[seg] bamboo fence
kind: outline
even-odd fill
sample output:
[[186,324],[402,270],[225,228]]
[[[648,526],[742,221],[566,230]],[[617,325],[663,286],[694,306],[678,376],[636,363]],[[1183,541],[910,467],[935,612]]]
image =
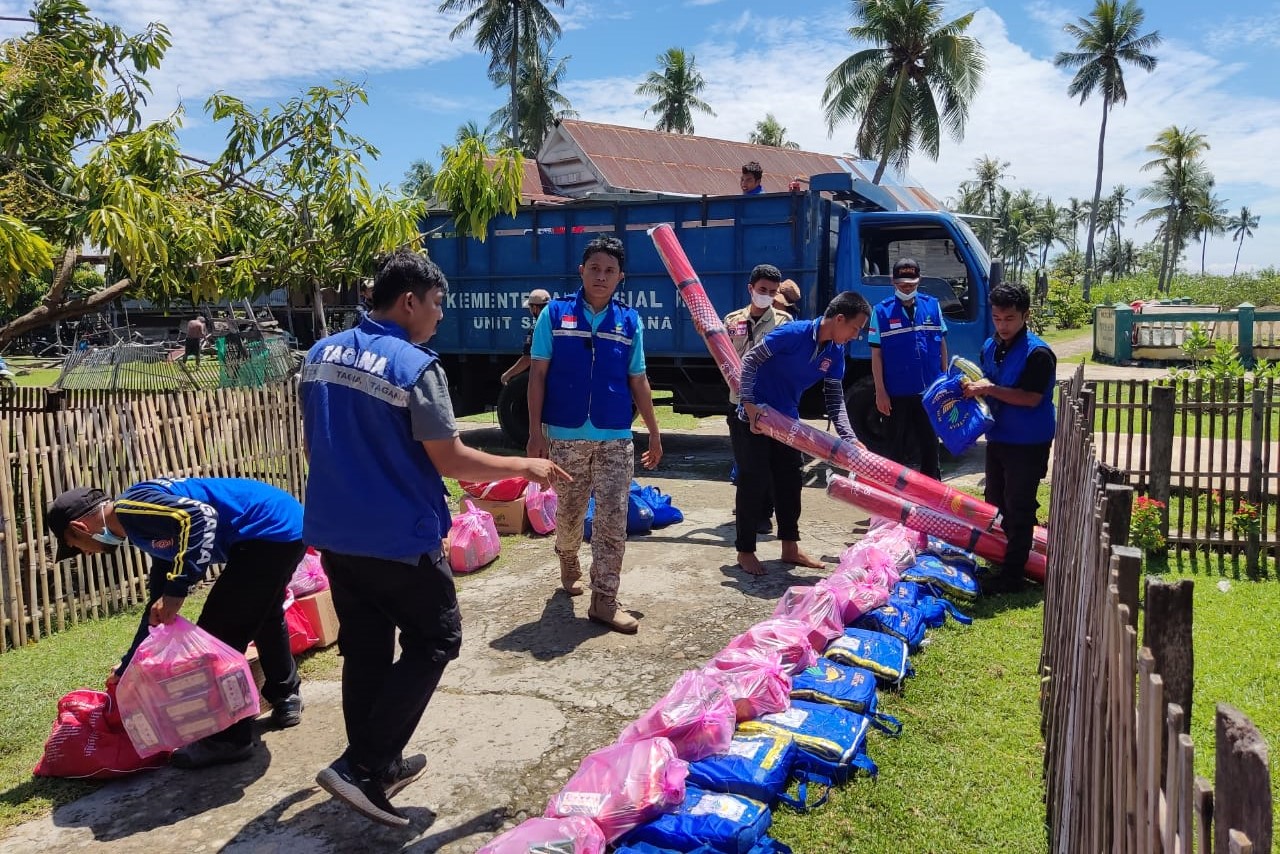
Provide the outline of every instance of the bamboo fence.
[[228,388],[168,393],[67,391],[51,413],[36,405],[17,411],[0,409],[0,433],[4,458],[0,474],[0,651],[28,644],[82,621],[111,614],[146,601],[147,559],[135,549],[53,563],[54,540],[45,533],[43,518],[46,506],[59,492],[77,485],[94,485],[113,495],[137,481],[155,477],[249,477],[272,483],[299,497],[303,494],[305,467],[296,384],[291,382],[251,388]]
[[1193,776],[1194,747],[1188,733],[1191,708],[1191,580],[1147,581],[1141,649],[1137,622],[1141,553],[1124,545],[1133,490],[1126,485],[1106,485],[1094,443],[1094,396],[1084,385],[1082,368],[1064,385],[1055,445],[1042,657],[1042,722],[1050,850],[1056,854],[1084,852],[1203,852],[1270,851],[1272,828],[1270,779],[1266,743],[1246,716],[1224,704],[1217,705],[1215,782]]

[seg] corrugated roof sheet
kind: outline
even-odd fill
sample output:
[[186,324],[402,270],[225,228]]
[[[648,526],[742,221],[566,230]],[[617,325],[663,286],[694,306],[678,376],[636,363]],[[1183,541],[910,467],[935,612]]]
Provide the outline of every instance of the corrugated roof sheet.
[[[870,181],[878,165],[873,161],[859,161],[847,157],[710,138],[566,119],[559,123],[561,130],[566,133],[604,176],[607,183],[614,190],[699,195],[731,195],[737,193],[742,164],[755,159],[764,169],[763,185],[766,192],[786,192],[792,178],[831,172],[849,172]],[[887,171],[881,183],[908,210],[937,209],[942,206],[910,176],[898,177]]]
[[523,162],[523,172],[520,192],[521,196],[521,204],[557,204],[569,201],[567,197],[548,192],[550,182],[546,180],[541,168],[534,158],[526,157]]

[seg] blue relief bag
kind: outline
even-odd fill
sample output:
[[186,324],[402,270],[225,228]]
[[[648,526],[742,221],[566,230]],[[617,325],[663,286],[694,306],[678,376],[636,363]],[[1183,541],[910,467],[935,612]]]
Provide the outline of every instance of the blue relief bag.
[[973,575],[977,574],[979,570],[978,558],[974,553],[946,542],[936,537],[928,536],[926,548],[921,556],[929,555],[938,558],[941,562]]
[[[865,750],[866,736],[870,726],[869,720],[864,716],[838,706],[795,699],[790,709],[740,723],[739,732],[760,732],[791,735],[800,751],[794,766],[794,775],[803,782],[812,779],[828,786],[845,782],[859,770],[874,778],[878,769]],[[807,807],[804,790],[799,793],[798,805],[785,795],[782,801],[802,809]]]
[[925,638],[926,624],[922,614],[915,606],[887,604],[866,613],[854,623],[854,627],[882,632],[898,638],[905,642],[909,651],[915,653]]
[[659,528],[684,521],[683,512],[673,505],[671,496],[663,493],[655,486],[650,485],[640,486],[633,480],[631,488],[633,492],[638,489],[640,500],[651,509],[653,518],[652,527]]
[[900,638],[877,631],[854,628],[847,628],[843,636],[832,641],[824,652],[824,656],[838,663],[867,669],[872,672],[881,683],[898,687],[906,677],[913,674],[907,646]]
[[989,408],[979,398],[965,398],[963,389],[964,375],[954,371],[937,378],[922,394],[923,407],[937,435],[951,454],[957,457],[975,444],[994,424]]
[[793,676],[791,698],[835,705],[866,716],[872,725],[886,734],[895,736],[901,734],[902,724],[894,716],[877,712],[878,699],[875,674],[864,668],[841,664],[822,656],[815,665]]
[[980,588],[973,574],[958,565],[947,563],[932,555],[923,555],[911,566],[901,571],[901,580],[928,584],[933,586],[944,596],[969,602],[977,598]]
[[705,790],[740,795],[772,806],[786,787],[798,749],[791,737],[772,733],[739,733],[734,734],[728,751],[689,763],[687,781]]
[[964,626],[973,623],[972,618],[960,611],[954,604],[938,595],[933,585],[909,581],[898,581],[891,592],[888,604],[902,606],[913,606],[919,611],[928,627],[942,627],[948,615]]
[[[623,844],[614,849],[614,854],[723,854],[709,845],[700,845],[696,848],[680,850],[656,846],[648,842],[639,841],[634,843]],[[747,854],[793,854],[792,848],[766,835],[757,841]]]
[[749,854],[771,826],[771,811],[766,804],[741,796],[707,791],[687,783],[684,802],[673,812],[662,815],[652,821],[637,827],[624,837],[627,843],[643,842],[684,852],[706,846],[722,854]]

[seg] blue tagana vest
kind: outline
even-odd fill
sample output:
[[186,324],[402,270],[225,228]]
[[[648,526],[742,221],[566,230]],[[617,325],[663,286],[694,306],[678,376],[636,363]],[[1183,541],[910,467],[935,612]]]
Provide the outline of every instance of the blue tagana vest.
[[[1015,406],[986,397],[995,422],[986,435],[988,441],[1022,445],[1050,443],[1053,439],[1056,429],[1056,415],[1053,400],[1055,378],[1051,376],[1044,390],[1040,403],[1036,407]],[[994,337],[987,340],[982,350],[981,365],[984,375],[997,385],[1013,387],[1017,385],[1030,353],[1037,348],[1051,349],[1028,328],[1025,334],[1009,351],[998,365],[995,358],[996,344]]]
[[628,372],[633,342],[639,323],[638,313],[616,300],[611,300],[594,332],[586,315],[587,307],[580,289],[576,294],[551,301],[545,310],[548,314],[552,337],[552,357],[549,364],[542,418],[545,423],[564,428],[581,428],[589,416],[593,426],[602,429],[628,429],[633,419],[632,400]]
[[451,524],[443,481],[420,442],[412,437],[409,405],[411,390],[436,357],[436,353],[408,342],[405,331],[394,323],[366,318],[358,326],[323,339],[311,348],[302,371],[301,396],[310,467],[304,510],[304,540],[311,546],[347,554],[416,562],[420,556],[438,549]]
[[879,332],[885,389],[890,396],[904,396],[922,393],[941,373],[941,352],[944,332],[939,302],[932,297],[916,291],[914,321],[907,313],[901,301],[895,295],[884,300],[874,307]]

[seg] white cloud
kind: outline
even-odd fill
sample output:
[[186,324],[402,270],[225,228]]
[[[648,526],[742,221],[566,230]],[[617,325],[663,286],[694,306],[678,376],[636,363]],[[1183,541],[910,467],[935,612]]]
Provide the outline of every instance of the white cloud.
[[1231,16],[1220,22],[1206,37],[1207,44],[1214,49],[1224,49],[1235,48],[1242,44],[1273,48],[1280,47],[1280,8],[1269,13],[1252,16]]

